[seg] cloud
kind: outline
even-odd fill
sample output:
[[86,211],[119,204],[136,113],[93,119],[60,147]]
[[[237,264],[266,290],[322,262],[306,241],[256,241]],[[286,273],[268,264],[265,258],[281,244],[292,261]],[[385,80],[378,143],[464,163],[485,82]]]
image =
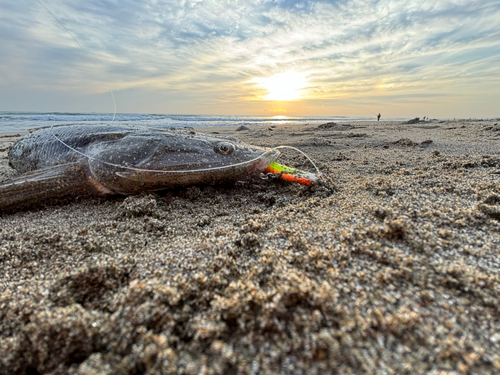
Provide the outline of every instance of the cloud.
[[20,91],[65,92],[69,94],[102,93],[109,90],[146,93],[150,89],[157,96],[170,98],[173,91],[187,102],[220,102],[252,100],[258,101],[260,90],[255,84],[255,80],[286,72],[300,73],[308,79],[307,91],[311,100],[333,100],[340,97],[348,97],[355,102],[374,96],[386,99],[422,98],[437,95],[451,98],[465,88],[481,91],[482,84],[487,90],[500,74],[500,3],[495,0],[436,0],[432,1],[360,0],[319,1],[281,0],[259,0],[252,2],[240,0],[151,0],[147,1],[115,0],[89,1],[41,0],[83,47],[83,51],[52,16],[35,1],[21,0],[2,5],[0,18],[0,47],[2,51],[0,66],[0,89],[15,85]]

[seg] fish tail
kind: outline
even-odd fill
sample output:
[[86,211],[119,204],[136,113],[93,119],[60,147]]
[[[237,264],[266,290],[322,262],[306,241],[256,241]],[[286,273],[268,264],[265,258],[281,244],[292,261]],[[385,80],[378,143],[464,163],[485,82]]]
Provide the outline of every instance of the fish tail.
[[55,201],[76,196],[87,195],[91,192],[85,166],[80,163],[69,163],[39,170],[35,172],[0,184],[0,214],[6,213],[15,210],[49,204]]

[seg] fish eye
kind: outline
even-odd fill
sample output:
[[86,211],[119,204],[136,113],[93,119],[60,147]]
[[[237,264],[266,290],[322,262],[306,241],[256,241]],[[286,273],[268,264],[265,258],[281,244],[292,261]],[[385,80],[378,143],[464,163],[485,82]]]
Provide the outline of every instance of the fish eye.
[[223,142],[221,143],[216,144],[215,148],[215,152],[224,155],[230,155],[235,151],[235,147],[234,145],[230,143]]

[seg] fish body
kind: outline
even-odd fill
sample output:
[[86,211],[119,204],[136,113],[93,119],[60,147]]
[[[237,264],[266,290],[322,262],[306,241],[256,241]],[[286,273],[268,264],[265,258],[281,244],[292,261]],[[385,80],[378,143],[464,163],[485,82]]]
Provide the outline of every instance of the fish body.
[[117,194],[128,195],[183,186],[220,183],[246,178],[262,171],[279,156],[279,150],[250,146],[234,138],[214,136],[197,132],[189,128],[157,128],[122,125],[72,125],[40,129],[28,134],[15,143],[9,151],[9,165],[24,176],[0,184],[0,211],[39,203],[64,196],[101,195]]

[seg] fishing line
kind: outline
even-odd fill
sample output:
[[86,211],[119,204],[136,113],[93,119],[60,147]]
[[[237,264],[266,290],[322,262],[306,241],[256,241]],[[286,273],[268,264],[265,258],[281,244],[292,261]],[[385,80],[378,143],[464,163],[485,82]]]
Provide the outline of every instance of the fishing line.
[[363,107],[357,106],[353,106],[345,105],[342,107],[357,109],[355,110],[360,109],[361,109],[374,115],[377,116],[378,114]]
[[[255,162],[261,159],[261,156],[255,158],[249,161],[233,164],[227,167],[218,167],[190,170],[154,170],[138,168],[126,165],[121,165],[108,162],[90,156],[72,147],[58,137],[56,133],[53,133],[54,138],[63,145],[72,151],[90,160],[93,160],[103,164],[117,168],[139,172],[164,173],[195,173],[218,170],[253,164]],[[78,41],[64,24],[39,0],[36,0],[60,25],[79,47],[82,51],[87,52],[83,46]],[[274,149],[287,148],[297,151],[306,157],[313,166],[317,172],[317,177],[321,176],[321,173],[319,169],[310,157],[304,152],[292,146],[278,146]],[[111,121],[112,122],[116,119],[116,103],[113,91],[109,90],[113,101],[114,108],[113,117]],[[96,64],[92,62],[93,65],[98,71],[99,69]],[[54,124],[49,128],[53,131]],[[139,127],[148,128],[143,126]]]
[[[59,142],[72,151],[90,160],[93,160],[103,164],[117,168],[135,171],[143,172],[166,173],[195,173],[207,171],[211,171],[224,169],[246,165],[252,164],[252,163],[261,159],[262,155],[255,158],[251,160],[235,164],[225,167],[217,167],[200,169],[190,170],[154,170],[138,168],[130,166],[125,165],[121,165],[108,162],[102,160],[88,155],[76,149],[69,145],[58,137],[56,133],[53,133],[53,135]],[[52,125],[50,129],[52,130],[54,125]]]
[[360,108],[375,115],[375,116],[379,115],[377,113],[373,112],[362,107]]
[[318,176],[322,174],[321,173],[319,169],[310,157],[304,152],[297,148],[290,146],[277,146],[276,149],[283,148],[287,148],[292,149],[299,152],[300,153],[305,156],[314,167],[316,169]]
[[[74,36],[72,34],[56,16],[39,0],[36,0],[62,27],[70,36],[80,48],[82,51],[87,52]],[[114,109],[113,116],[111,122],[115,121],[116,113],[116,103],[114,95],[112,90],[110,90],[110,93],[113,101]],[[98,71],[99,69],[96,64],[92,62],[93,65]]]

